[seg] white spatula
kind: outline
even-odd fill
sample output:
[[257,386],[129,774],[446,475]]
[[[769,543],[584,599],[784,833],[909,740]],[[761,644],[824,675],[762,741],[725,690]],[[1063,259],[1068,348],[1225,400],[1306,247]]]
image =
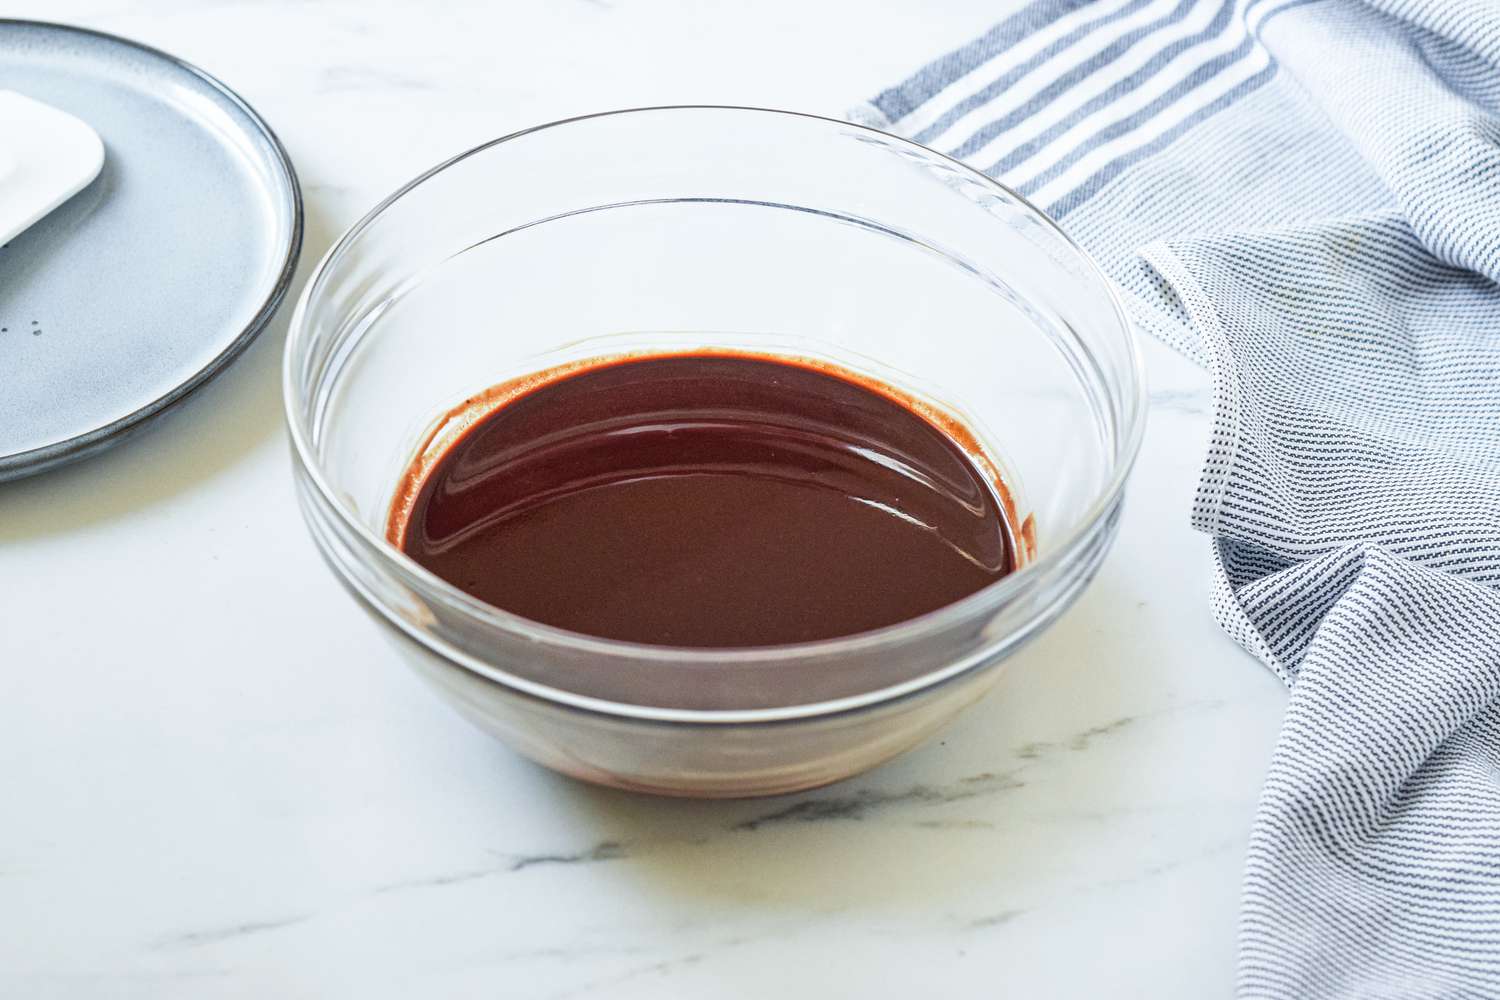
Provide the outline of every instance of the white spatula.
[[90,183],[100,172],[104,159],[104,146],[96,131],[75,116],[13,91],[0,91],[0,243],[7,242]]

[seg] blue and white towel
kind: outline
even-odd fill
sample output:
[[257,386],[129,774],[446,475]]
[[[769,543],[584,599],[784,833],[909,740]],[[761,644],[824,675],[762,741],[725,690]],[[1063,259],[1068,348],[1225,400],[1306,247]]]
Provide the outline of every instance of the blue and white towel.
[[940,58],[874,100],[863,117],[980,167],[1044,206],[1113,273],[1143,326],[1208,365],[1216,383],[1216,419],[1193,514],[1216,548],[1215,610],[1225,629],[1290,685],[1289,708],[1260,801],[1244,881],[1237,990],[1244,997],[1500,997],[1500,285],[1500,0],[1036,0],[966,47]]

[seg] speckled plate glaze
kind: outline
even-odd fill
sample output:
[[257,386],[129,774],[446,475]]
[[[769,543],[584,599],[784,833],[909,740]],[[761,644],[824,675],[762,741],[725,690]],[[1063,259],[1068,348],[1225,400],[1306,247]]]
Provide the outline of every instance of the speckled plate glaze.
[[13,89],[78,116],[99,131],[106,149],[103,170],[89,186],[0,249],[0,481],[26,475],[94,453],[137,431],[225,368],[265,326],[281,302],[292,277],[302,240],[302,207],[296,176],[284,148],[252,108],[217,80],[176,58],[125,39],[62,25],[0,19],[0,89]]

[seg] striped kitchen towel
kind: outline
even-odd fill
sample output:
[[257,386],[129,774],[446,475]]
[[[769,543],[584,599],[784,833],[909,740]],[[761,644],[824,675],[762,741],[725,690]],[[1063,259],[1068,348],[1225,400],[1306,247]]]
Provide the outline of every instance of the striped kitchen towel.
[[858,117],[970,162],[1044,206],[1112,272],[1141,325],[1208,365],[1216,385],[1216,417],[1192,517],[1216,548],[1215,612],[1228,632],[1290,685],[1289,707],[1260,800],[1244,879],[1237,989],[1242,997],[1500,997],[1500,286],[1500,0],[1038,0],[876,98]]

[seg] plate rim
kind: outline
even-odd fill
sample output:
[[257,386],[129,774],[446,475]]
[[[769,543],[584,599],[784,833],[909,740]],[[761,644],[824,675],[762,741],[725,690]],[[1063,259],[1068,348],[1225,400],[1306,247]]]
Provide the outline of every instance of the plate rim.
[[243,97],[216,77],[188,61],[150,45],[105,31],[68,24],[23,18],[0,18],[0,32],[8,28],[40,29],[90,37],[138,50],[200,80],[243,113],[269,144],[276,167],[285,175],[290,195],[291,225],[279,273],[253,316],[217,355],[188,377],[140,407],[101,426],[67,438],[27,450],[0,455],[0,482],[36,474],[89,456],[125,439],[192,395],[236,360],[269,324],[283,302],[294,277],[304,239],[304,208],[300,182],[289,154],[271,126]]

